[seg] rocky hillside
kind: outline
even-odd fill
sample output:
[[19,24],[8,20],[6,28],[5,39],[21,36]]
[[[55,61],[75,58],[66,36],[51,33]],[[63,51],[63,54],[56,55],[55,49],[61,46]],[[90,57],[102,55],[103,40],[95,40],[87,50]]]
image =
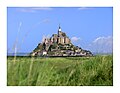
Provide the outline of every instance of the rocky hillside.
[[48,50],[45,50],[46,45],[44,44],[46,43],[39,43],[37,47],[29,54],[32,56],[93,56],[93,55],[90,51],[86,50],[83,50],[81,47],[75,46],[72,44],[65,44],[65,45],[54,43],[48,47]]

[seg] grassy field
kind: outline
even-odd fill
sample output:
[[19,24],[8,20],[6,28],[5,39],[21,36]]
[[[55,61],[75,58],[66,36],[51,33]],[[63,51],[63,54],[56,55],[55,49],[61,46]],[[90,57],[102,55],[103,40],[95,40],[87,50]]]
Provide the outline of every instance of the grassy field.
[[32,58],[28,57],[8,57],[7,60],[7,85],[10,86],[112,86],[113,84],[113,59],[112,55],[107,55],[109,56],[97,56],[88,58],[84,57],[75,57],[57,58],[46,58],[34,57]]

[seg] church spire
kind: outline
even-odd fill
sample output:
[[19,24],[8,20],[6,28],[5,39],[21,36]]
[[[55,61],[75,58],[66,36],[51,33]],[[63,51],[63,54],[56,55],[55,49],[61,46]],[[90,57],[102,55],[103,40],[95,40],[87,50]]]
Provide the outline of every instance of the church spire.
[[59,37],[61,30],[60,24],[59,23],[58,35]]
[[61,31],[61,28],[59,23],[59,27],[58,31]]
[[59,29],[61,29],[60,24],[59,25]]

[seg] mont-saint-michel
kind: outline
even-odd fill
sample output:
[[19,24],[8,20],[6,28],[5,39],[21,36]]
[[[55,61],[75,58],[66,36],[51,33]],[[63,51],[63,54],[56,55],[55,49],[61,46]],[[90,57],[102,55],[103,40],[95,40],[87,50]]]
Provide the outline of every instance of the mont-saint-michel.
[[73,45],[70,39],[66,33],[62,31],[60,24],[57,32],[57,34],[53,34],[50,38],[47,37],[43,39],[43,42],[39,43],[37,47],[29,54],[32,56],[64,56],[62,57],[67,56],[93,56],[92,52],[88,50],[85,50],[80,47]]
[[[7,55],[7,69],[7,86],[113,86],[113,56],[112,51],[113,41],[112,36],[113,38],[113,7],[19,7],[7,7],[7,54],[12,53],[12,55]],[[106,53],[112,53],[110,54],[104,54]],[[5,59],[4,62],[1,63],[6,63]],[[19,53],[21,53],[19,57]]]

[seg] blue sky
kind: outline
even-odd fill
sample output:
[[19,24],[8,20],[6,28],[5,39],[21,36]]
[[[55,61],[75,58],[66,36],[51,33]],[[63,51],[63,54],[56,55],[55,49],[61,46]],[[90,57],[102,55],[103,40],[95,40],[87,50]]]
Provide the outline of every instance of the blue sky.
[[17,52],[31,52],[42,40],[43,36],[52,36],[52,34],[57,33],[59,24],[61,25],[62,31],[66,33],[71,40],[73,44],[74,44],[90,51],[100,53],[110,53],[112,52],[113,42],[113,11],[112,7],[64,7],[8,7],[7,10],[7,49],[9,53],[14,51],[15,46],[17,50]]

